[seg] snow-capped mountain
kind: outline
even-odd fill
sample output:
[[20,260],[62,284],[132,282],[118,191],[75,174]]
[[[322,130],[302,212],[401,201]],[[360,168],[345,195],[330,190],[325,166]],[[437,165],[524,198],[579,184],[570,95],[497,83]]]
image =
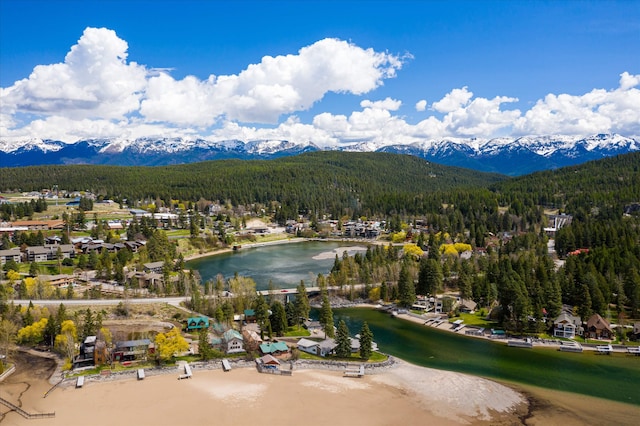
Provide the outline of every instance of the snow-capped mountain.
[[[201,138],[159,138],[149,137],[131,140],[122,138],[81,140],[74,143],[37,139],[9,142],[0,140],[0,166],[5,167],[52,164],[168,165],[220,159],[268,159],[322,150],[312,142],[298,143],[282,140],[261,140],[244,142],[239,140],[211,141]],[[520,175],[536,171],[578,164],[591,160],[640,150],[640,138],[627,137],[616,134],[599,134],[584,138],[564,136],[534,136],[515,138],[422,140],[411,144],[386,145],[369,141],[360,142],[326,149],[360,152],[387,152],[414,155],[437,163],[511,175]]]

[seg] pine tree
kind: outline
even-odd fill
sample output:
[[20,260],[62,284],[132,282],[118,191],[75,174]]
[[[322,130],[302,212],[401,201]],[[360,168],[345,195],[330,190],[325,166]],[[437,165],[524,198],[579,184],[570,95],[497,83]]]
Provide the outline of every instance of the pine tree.
[[342,358],[346,358],[350,357],[351,353],[351,346],[349,332],[348,328],[344,320],[340,320],[337,331],[336,340],[336,345],[335,352],[338,357]]
[[372,351],[373,335],[368,326],[367,322],[365,321],[362,326],[360,332],[360,357],[365,360],[367,360],[371,357]]
[[398,282],[398,293],[399,303],[401,306],[410,307],[415,301],[415,290],[413,280],[410,275],[409,271],[406,265],[403,265],[400,274]]
[[298,293],[294,302],[294,308],[296,319],[295,318],[296,324],[298,324],[305,319],[309,318],[310,305],[305,285],[303,279],[297,287],[297,291]]
[[333,317],[332,309],[329,300],[328,295],[325,290],[322,295],[322,302],[321,309],[319,315],[319,321],[322,326],[325,333],[325,337],[330,338],[335,337]]
[[270,323],[272,327],[272,331],[278,336],[282,336],[287,330],[287,322],[285,309],[283,305],[279,300],[275,300],[271,305],[271,309],[272,313],[269,319]]

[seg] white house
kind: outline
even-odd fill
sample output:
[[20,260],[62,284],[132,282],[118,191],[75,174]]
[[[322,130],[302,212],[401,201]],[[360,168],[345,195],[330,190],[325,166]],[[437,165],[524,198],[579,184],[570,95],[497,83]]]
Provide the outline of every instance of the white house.
[[562,312],[554,322],[554,327],[553,334],[555,337],[568,338],[573,338],[577,335],[582,335],[583,331],[582,322],[580,318],[573,315],[567,312]]
[[310,340],[305,338],[301,338],[297,343],[297,348],[301,351],[315,355],[317,355],[318,354],[319,342]]
[[236,330],[231,329],[226,331],[223,335],[223,339],[225,348],[227,354],[244,352],[244,343],[242,335]]

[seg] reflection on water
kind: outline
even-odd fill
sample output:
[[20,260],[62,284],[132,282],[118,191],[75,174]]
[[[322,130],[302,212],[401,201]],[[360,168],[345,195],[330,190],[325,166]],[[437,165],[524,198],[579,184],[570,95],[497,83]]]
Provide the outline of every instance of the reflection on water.
[[360,245],[349,245],[343,242],[323,242],[312,241],[297,243],[245,248],[235,252],[226,253],[194,260],[187,263],[187,268],[197,270],[201,275],[203,282],[214,279],[219,273],[227,280],[236,274],[251,278],[255,281],[258,290],[268,290],[270,280],[275,288],[290,288],[298,285],[303,279],[306,286],[315,285],[315,281],[318,274],[328,274],[332,268],[336,253],[341,259],[343,251],[352,254],[358,251],[366,251],[367,247]]
[[[388,314],[370,308],[347,308],[333,310],[334,321],[344,320],[352,335],[358,333],[366,320],[381,351],[391,354],[412,363],[428,367],[460,372],[546,388],[588,395],[632,404],[640,406],[640,357],[618,354],[604,356],[590,352],[578,353],[560,352],[554,349],[527,349],[511,347],[482,339],[471,338],[392,317]],[[316,310],[311,313],[313,318],[319,318]]]

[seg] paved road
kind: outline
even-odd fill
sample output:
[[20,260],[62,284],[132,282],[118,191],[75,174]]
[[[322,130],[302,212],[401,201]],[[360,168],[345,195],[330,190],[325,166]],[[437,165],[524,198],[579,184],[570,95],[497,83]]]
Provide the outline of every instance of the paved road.
[[45,300],[27,299],[14,299],[13,304],[28,305],[30,301],[35,305],[53,306],[57,306],[62,303],[65,305],[81,306],[85,305],[96,306],[105,306],[116,305],[123,301],[132,304],[141,304],[166,303],[174,306],[178,306],[189,298],[181,297],[164,297],[160,298],[152,298],[102,299],[73,299],[65,300],[57,299],[53,300],[49,299]]

